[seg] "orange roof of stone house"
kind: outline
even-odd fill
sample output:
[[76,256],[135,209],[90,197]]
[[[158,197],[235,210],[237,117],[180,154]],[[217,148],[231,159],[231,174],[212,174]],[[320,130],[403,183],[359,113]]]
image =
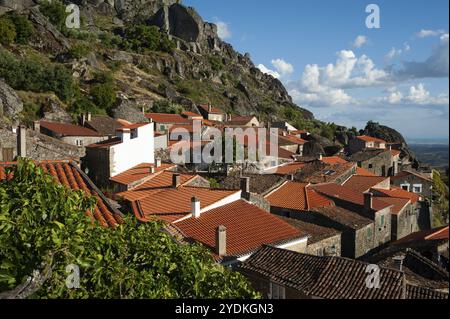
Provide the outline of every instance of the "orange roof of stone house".
[[124,126],[132,124],[132,123],[126,120],[122,119],[117,119],[116,121],[120,124]]
[[396,157],[394,156],[398,156],[402,153],[400,152],[402,151],[393,149],[391,150],[390,151],[392,155],[392,156]]
[[329,157],[322,157],[322,162],[326,163],[327,164],[345,164],[349,162],[338,156],[331,156]]
[[212,114],[224,114],[224,112],[218,108],[213,106],[211,106],[211,113],[209,110],[209,105],[200,105],[200,109],[201,108],[206,112]]
[[91,129],[77,125],[61,123],[44,121],[40,121],[40,126],[52,132],[66,136],[71,136],[94,137],[100,137],[101,135],[97,132]]
[[156,173],[166,170],[172,169],[178,167],[173,164],[161,164],[161,166],[157,167],[153,164],[149,163],[142,163],[122,173],[110,178],[111,181],[124,185],[129,185],[141,180],[152,177]]
[[358,167],[357,166],[356,173],[355,175],[360,176],[370,176],[372,177],[377,176],[377,175],[371,172],[366,169]]
[[202,115],[192,112],[188,111],[185,111],[180,114],[183,116],[189,118],[189,117],[192,118],[196,118],[203,119]]
[[396,175],[391,177],[391,180],[395,180],[400,179],[404,177],[409,175],[413,175],[421,179],[423,179],[431,182],[432,180],[431,176],[428,175],[424,173],[411,171],[407,170],[405,170],[400,172]]
[[447,226],[442,229],[435,232],[425,237],[426,240],[436,240],[445,239],[449,239],[449,226]]
[[380,200],[390,205],[392,205],[391,209],[391,213],[396,215],[400,213],[410,202],[410,201],[411,200],[402,198],[386,197],[376,197]]
[[119,197],[129,201],[135,201],[146,197],[153,194],[157,190],[171,188],[173,187],[173,176],[176,174],[180,175],[180,179],[181,187],[199,176],[197,175],[183,174],[179,174],[175,172],[169,171],[162,171],[152,175],[149,179],[142,184],[135,188],[115,195]]
[[309,133],[305,130],[293,130],[295,131],[291,131],[288,133],[295,135],[305,134]]
[[282,133],[279,136],[279,143],[286,144],[293,143],[291,144],[303,145],[307,143],[307,141],[292,135],[287,134],[286,136],[283,136]]
[[[53,177],[55,181],[73,190],[81,190],[97,199],[97,203],[92,212],[90,211],[85,213],[104,227],[114,227],[124,222],[122,214],[116,209],[111,206],[105,196],[83,172],[79,169],[77,165],[67,161],[44,161],[42,162],[36,163],[44,172],[49,174]],[[15,163],[10,163],[6,164],[0,162],[0,180],[13,178],[13,175],[6,176],[5,172],[5,168],[17,164]]]
[[145,116],[147,118],[153,120],[153,122],[158,123],[162,123],[185,124],[189,124],[193,121],[186,118],[179,114],[158,113],[146,113]]
[[213,255],[216,260],[222,260],[215,252],[216,248],[216,230],[218,226],[226,226],[226,251],[227,257],[239,257],[247,255],[253,252],[265,244],[279,244],[287,242],[307,236],[278,217],[267,212],[243,200],[239,200],[228,204],[202,213],[199,218],[189,218],[174,223],[184,236],[201,243],[208,248],[213,251]]
[[[331,183],[329,184],[316,185],[312,188],[319,193],[338,200],[342,200],[349,203],[364,207],[364,193],[356,191],[348,187],[343,186],[338,184]],[[374,211],[378,211],[384,209],[392,205],[390,205],[376,197],[374,197],[372,202]]]
[[134,212],[137,218],[142,221],[148,221],[154,219],[162,220],[168,222],[173,222],[179,220],[188,215],[191,214],[191,198],[196,197],[200,202],[202,211],[210,206],[228,198],[241,192],[240,190],[223,190],[194,187],[181,186],[177,188],[158,189],[146,193],[149,195],[136,201],[138,210]]
[[387,180],[389,180],[389,177],[369,176],[364,176],[354,175],[348,179],[343,185],[352,189],[356,191],[364,193],[365,192],[369,191],[370,189]]
[[298,171],[305,167],[307,164],[303,162],[293,162],[295,163],[290,163],[286,165],[279,167],[278,167],[274,169],[274,174],[283,175],[295,174]]
[[369,136],[364,135],[362,136],[357,136],[356,138],[366,142],[373,142],[382,143],[386,144],[387,142],[384,140],[377,138]]
[[381,194],[387,197],[399,198],[406,199],[410,200],[413,204],[417,203],[419,201],[420,197],[419,195],[411,192],[406,191],[399,187],[391,186],[391,189],[388,190],[384,189],[375,189],[376,192]]
[[329,206],[333,205],[333,202],[310,188],[308,184],[288,181],[280,187],[268,194],[265,198],[270,202],[271,206],[276,207],[296,210],[299,211],[308,211],[314,208]]

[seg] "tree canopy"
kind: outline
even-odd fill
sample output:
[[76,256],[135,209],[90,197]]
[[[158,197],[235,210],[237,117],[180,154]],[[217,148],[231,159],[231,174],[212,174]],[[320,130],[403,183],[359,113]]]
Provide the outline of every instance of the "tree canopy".
[[[155,222],[139,224],[135,218],[125,217],[125,223],[113,229],[104,228],[92,221],[86,214],[95,204],[95,200],[84,192],[71,190],[60,184],[29,160],[19,159],[17,165],[12,167],[8,173],[13,173],[13,179],[0,181],[0,292],[8,291],[21,284],[37,270],[51,268],[51,274],[38,290],[28,297],[37,298],[253,298],[258,297],[244,277],[215,263],[206,249],[198,245],[180,245],[172,237],[162,230],[162,224]],[[67,267],[72,265],[79,267],[79,288],[71,289],[65,284],[69,275],[73,275]]]

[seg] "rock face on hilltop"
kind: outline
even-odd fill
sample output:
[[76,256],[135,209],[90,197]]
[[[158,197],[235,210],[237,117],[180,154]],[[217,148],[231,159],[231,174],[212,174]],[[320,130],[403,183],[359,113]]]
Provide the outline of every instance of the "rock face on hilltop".
[[18,122],[19,116],[23,109],[23,104],[21,100],[13,89],[9,86],[0,78],[0,123],[4,117],[13,123]]

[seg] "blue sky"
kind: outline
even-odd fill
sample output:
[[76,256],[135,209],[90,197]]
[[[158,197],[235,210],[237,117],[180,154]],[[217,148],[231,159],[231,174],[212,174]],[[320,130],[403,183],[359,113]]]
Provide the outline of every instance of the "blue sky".
[[[363,127],[369,119],[394,127],[408,138],[448,138],[449,133],[448,78],[449,70],[448,53],[449,49],[448,30],[449,20],[448,15],[449,5],[447,0],[416,1],[396,0],[371,1],[351,0],[258,0],[184,0],[183,4],[195,7],[204,19],[218,24],[221,37],[241,53],[249,52],[256,66],[278,78],[284,83],[296,103],[313,111],[317,118],[349,126]],[[364,11],[369,3],[376,3],[380,9],[381,29],[368,29],[365,24],[366,18],[369,14]]]

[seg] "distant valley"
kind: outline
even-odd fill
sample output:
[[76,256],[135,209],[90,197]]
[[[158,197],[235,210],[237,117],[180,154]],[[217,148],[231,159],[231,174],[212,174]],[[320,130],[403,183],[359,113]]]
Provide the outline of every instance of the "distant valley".
[[409,144],[409,146],[421,162],[429,164],[436,168],[448,168],[449,158],[449,144]]

